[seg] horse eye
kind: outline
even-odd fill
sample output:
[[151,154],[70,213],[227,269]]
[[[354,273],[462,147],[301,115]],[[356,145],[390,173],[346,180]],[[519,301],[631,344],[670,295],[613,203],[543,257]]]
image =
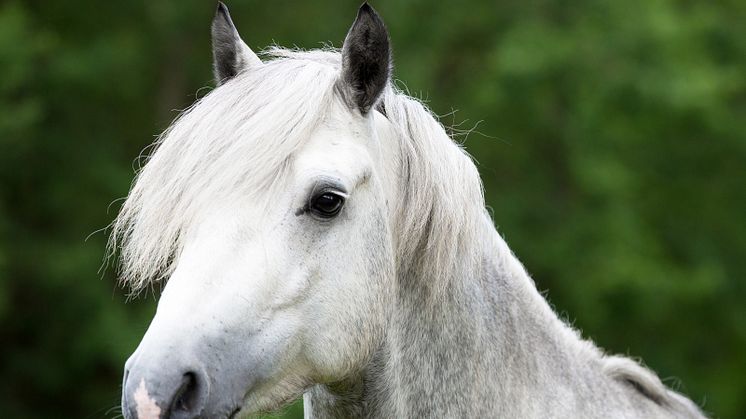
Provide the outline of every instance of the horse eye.
[[337,194],[330,192],[326,192],[313,198],[309,206],[312,213],[322,218],[331,218],[335,216],[340,212],[344,202],[344,198]]

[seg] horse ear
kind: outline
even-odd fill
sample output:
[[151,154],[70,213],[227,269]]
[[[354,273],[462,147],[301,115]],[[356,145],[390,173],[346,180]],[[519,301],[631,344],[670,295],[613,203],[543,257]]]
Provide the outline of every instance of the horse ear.
[[222,2],[218,2],[217,10],[212,23],[212,31],[213,67],[216,83],[219,85],[226,81],[245,69],[262,64],[258,56],[244,43],[231,19],[228,9]]
[[391,58],[389,36],[383,21],[373,8],[366,2],[359,8],[357,16],[345,39],[342,50],[342,74],[343,92],[351,106],[356,106],[364,115],[368,113],[375,103],[389,80],[391,69]]

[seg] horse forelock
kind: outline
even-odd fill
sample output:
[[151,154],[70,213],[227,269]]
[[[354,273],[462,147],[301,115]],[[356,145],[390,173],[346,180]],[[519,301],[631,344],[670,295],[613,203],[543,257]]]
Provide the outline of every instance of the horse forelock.
[[309,60],[278,58],[250,71],[239,75],[211,92],[180,115],[156,141],[144,165],[137,175],[129,194],[113,224],[109,242],[109,255],[119,251],[120,279],[136,293],[149,284],[169,276],[183,244],[184,235],[199,212],[212,201],[240,193],[250,195],[256,191],[270,189],[286,167],[289,159],[302,144],[331,101],[332,85],[337,76],[333,68]]

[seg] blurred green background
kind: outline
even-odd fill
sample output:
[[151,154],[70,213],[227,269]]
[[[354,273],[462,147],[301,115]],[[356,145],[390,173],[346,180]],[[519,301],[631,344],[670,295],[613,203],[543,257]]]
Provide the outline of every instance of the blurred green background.
[[[458,137],[478,161],[496,224],[561,315],[610,352],[640,356],[665,382],[690,396],[714,417],[746,418],[746,96],[746,3],[741,0],[696,1],[652,0],[523,0],[439,2],[419,0],[383,0],[372,3],[386,19],[394,45],[396,76],[415,95],[425,99],[446,125],[472,132]],[[128,303],[111,270],[98,274],[107,237],[102,231],[86,237],[111,222],[132,181],[135,158],[176,115],[212,87],[209,29],[215,2],[159,0],[122,2],[6,0],[0,4],[0,418],[116,417],[123,363],[143,334],[154,311],[154,298],[149,295]],[[257,51],[272,43],[313,49],[326,40],[339,46],[356,13],[358,1],[234,1],[228,3],[245,40]],[[299,404],[286,417],[301,417]]]

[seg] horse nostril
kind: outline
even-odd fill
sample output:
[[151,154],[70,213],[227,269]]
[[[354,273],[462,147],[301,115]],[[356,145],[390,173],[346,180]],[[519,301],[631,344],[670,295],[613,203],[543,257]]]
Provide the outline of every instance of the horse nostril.
[[201,411],[205,403],[206,387],[206,382],[200,378],[198,374],[193,372],[186,372],[183,376],[181,385],[176,392],[172,400],[171,411],[173,417],[179,417],[183,416],[192,417],[198,415]]

